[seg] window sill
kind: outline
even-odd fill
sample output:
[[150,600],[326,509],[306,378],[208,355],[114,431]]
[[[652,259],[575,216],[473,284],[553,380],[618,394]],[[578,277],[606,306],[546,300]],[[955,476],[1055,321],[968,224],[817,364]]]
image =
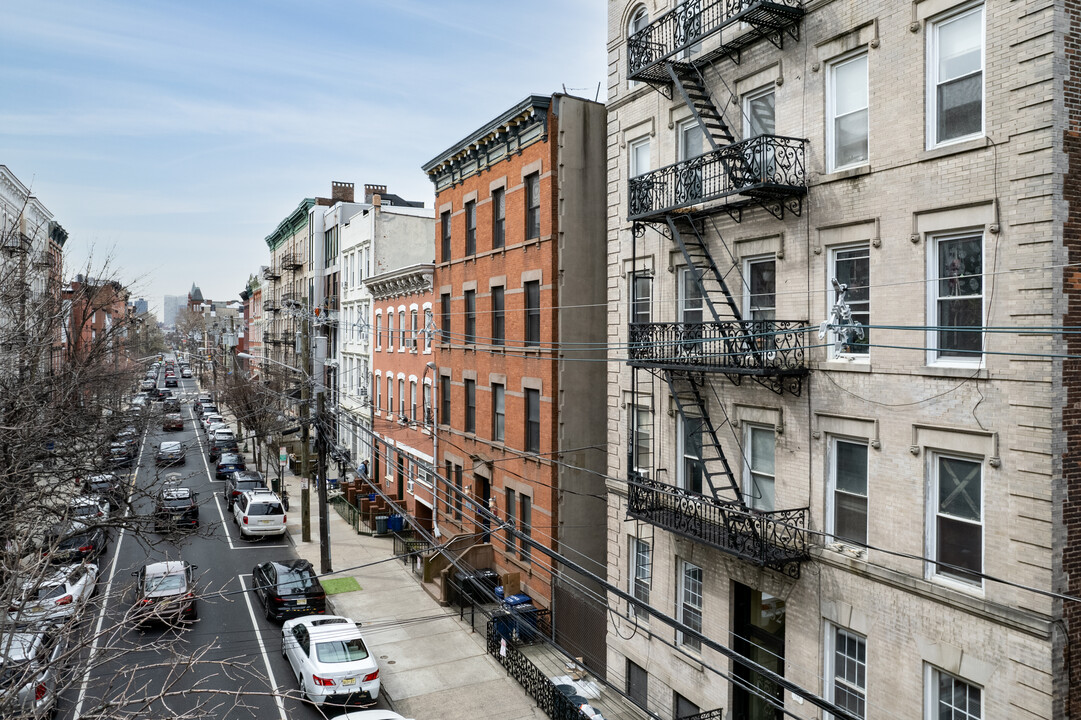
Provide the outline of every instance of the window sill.
[[504,550],[503,554],[506,561],[524,571],[528,576],[532,576],[532,567],[531,563],[520,560],[517,556],[517,549],[510,551]]
[[932,574],[926,579],[933,584],[944,587],[963,594],[982,599],[985,594],[983,584],[978,585],[937,574]]
[[845,372],[866,373],[872,372],[870,362],[865,359],[853,359],[849,360],[841,358],[834,358],[829,360],[823,361],[818,364],[818,370]]
[[925,150],[920,162],[927,161],[932,161],[940,158],[987,148],[988,146],[988,138],[983,135],[978,137],[938,146]]
[[818,175],[817,184],[826,184],[868,175],[872,172],[872,167],[868,164],[846,169]]
[[973,366],[967,367],[963,366],[929,365],[916,370],[916,374],[935,377],[976,379],[983,380],[988,379],[987,368],[980,366]]

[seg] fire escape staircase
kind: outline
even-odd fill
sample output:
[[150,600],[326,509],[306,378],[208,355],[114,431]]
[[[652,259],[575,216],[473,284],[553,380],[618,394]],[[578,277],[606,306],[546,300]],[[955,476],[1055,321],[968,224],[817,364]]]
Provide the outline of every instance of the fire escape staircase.
[[716,429],[708,411],[706,401],[702,393],[705,383],[704,378],[699,378],[693,373],[666,371],[665,379],[685,427],[697,428],[700,438],[698,467],[702,473],[703,491],[707,488],[713,500],[719,503],[735,504],[743,508],[745,504],[742,493],[736,481],[735,476],[719,441]]

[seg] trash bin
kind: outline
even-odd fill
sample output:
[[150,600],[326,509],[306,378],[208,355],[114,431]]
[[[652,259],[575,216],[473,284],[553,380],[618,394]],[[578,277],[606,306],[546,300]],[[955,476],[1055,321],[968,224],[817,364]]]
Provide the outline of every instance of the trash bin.
[[494,593],[498,601],[502,601],[504,597],[504,589],[502,585],[499,585],[494,588]]
[[512,642],[515,635],[515,618],[508,612],[502,611],[493,615],[492,619],[495,631],[498,636]]
[[387,523],[388,517],[384,515],[377,515],[375,518],[375,534],[379,535],[383,535],[387,534]]
[[[499,586],[499,575],[494,570],[488,569],[480,569],[474,575],[474,581],[477,586],[477,590],[478,602],[488,603],[493,601],[493,597],[497,586]],[[497,596],[501,600],[501,594]]]
[[456,572],[453,577],[453,584],[449,599],[452,604],[464,606],[472,602],[469,591],[472,578],[471,574],[463,572]]
[[403,528],[404,524],[402,515],[392,515],[388,517],[387,524],[387,529],[391,532],[400,532]]
[[518,635],[519,642],[528,643],[535,642],[538,637],[537,624],[538,626],[538,610],[532,603],[525,603],[511,608],[511,612],[515,619],[515,625]]
[[524,594],[516,594],[505,598],[503,602],[505,607],[513,609],[513,608],[531,603],[531,597]]

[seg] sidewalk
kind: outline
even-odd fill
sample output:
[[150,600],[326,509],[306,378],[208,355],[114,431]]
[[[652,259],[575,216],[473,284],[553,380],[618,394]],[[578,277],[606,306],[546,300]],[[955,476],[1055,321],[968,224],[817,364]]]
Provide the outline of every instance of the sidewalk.
[[[393,709],[407,718],[422,720],[538,719],[546,717],[520,685],[486,652],[484,633],[472,632],[468,622],[459,621],[455,609],[442,607],[423,589],[408,567],[392,555],[392,538],[359,535],[333,510],[328,508],[332,567],[342,573],[333,577],[355,577],[361,589],[328,596],[329,611],[363,622],[366,640],[379,661],[382,692]],[[288,531],[298,553],[318,570],[320,563],[318,504],[315,491],[311,493],[311,543],[302,540],[300,479],[286,469],[285,482],[289,494]]]

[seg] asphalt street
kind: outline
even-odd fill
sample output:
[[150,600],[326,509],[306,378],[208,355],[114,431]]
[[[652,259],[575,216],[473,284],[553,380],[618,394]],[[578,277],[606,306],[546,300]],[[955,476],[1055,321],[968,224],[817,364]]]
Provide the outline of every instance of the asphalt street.
[[[102,600],[95,616],[86,618],[86,631],[94,636],[84,674],[60,703],[59,718],[91,717],[100,712],[141,717],[294,718],[323,718],[322,711],[298,699],[298,684],[288,664],[281,657],[281,625],[266,620],[256,597],[249,592],[252,568],[260,562],[298,557],[286,537],[242,541],[222,498],[224,482],[214,478],[214,465],[208,460],[206,440],[192,407],[198,391],[194,379],[182,379],[176,392],[183,400],[184,430],[163,432],[161,406],[156,402],[147,413],[149,420],[136,465],[130,471],[132,521],[143,528],[114,530],[107,551],[100,559],[99,591]],[[187,628],[139,628],[124,619],[134,599],[135,574],[144,564],[162,560],[185,560],[197,567],[198,619]],[[200,529],[159,535],[153,531],[151,519],[157,489],[167,480],[179,480],[199,494]],[[161,440],[180,440],[185,446],[185,464],[168,468],[155,468],[154,454]]]

